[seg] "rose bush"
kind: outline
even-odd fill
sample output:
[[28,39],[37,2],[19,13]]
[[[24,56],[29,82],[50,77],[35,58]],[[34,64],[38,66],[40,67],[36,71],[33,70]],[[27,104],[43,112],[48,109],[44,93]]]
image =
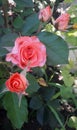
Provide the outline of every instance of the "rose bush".
[[26,66],[29,71],[30,68],[37,67],[37,66],[40,67],[44,66],[44,65],[46,62],[46,49],[45,45],[41,42],[40,41],[36,36],[28,37],[30,36],[24,36],[17,38],[15,41],[15,46],[13,47],[11,52],[7,54],[6,59],[6,61],[10,61],[14,64],[19,66],[20,68],[24,69]]
[[[60,130],[65,130],[71,126],[73,128],[77,128],[76,123],[76,118],[75,117],[71,124],[69,116],[73,115],[75,116],[77,109],[77,101],[76,103],[77,98],[76,93],[77,95],[76,89],[77,85],[73,78],[77,79],[77,74],[74,74],[72,61],[69,61],[69,47],[67,41],[67,34],[69,31],[69,37],[76,38],[76,33],[77,25],[76,23],[77,19],[77,7],[75,7],[76,11],[74,10],[70,13],[70,9],[73,4],[71,4],[71,7],[67,9],[69,5],[66,0],[39,0],[9,0],[1,0],[0,3],[0,116],[0,129],[10,130],[12,129],[16,130],[23,129],[21,130],[29,129],[43,129],[43,126],[45,126],[45,129]],[[77,44],[77,40],[75,39],[73,43],[76,42]],[[71,16],[72,12],[75,13]],[[40,122],[40,128],[38,127]],[[1,116],[3,112],[3,117]],[[39,123],[34,123],[38,121]],[[32,126],[33,123],[34,128]],[[68,121],[69,118],[69,123]]]

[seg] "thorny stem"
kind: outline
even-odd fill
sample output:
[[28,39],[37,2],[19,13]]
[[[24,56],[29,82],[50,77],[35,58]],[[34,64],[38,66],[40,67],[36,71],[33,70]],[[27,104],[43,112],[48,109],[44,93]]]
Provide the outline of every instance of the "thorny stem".
[[8,12],[7,14],[8,6],[8,1],[6,0],[2,0],[2,5],[4,16],[5,27],[8,28],[9,27],[8,22]]

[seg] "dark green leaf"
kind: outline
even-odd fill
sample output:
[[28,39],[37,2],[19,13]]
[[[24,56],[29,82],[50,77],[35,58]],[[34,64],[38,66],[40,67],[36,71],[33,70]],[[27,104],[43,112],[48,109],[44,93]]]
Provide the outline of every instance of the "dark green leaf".
[[13,25],[16,29],[20,29],[23,25],[24,21],[23,20],[19,15],[18,17],[16,17],[13,23]]
[[23,2],[25,2],[26,7],[33,7],[34,5],[32,0],[23,0]]
[[19,0],[14,0],[16,3],[16,9],[18,9],[23,10],[26,6],[25,2],[22,0],[23,1]]
[[[49,112],[50,112],[49,117],[50,117],[49,125],[51,126],[51,128],[55,127],[58,122],[62,128],[64,128],[64,125],[63,125],[63,116],[59,113],[60,112],[55,110],[51,105],[48,105],[48,107],[50,110]],[[53,123],[51,124],[52,121]],[[52,125],[53,124],[53,125]]]
[[61,37],[56,35],[49,32],[41,32],[41,34],[40,32],[38,36],[41,42],[42,42],[46,45],[47,51],[48,60],[48,64],[52,65],[63,64],[68,63],[68,56],[69,52],[67,44]]
[[37,120],[42,126],[44,123],[44,106],[41,107],[41,108],[37,110]]
[[33,74],[39,77],[43,77],[43,73],[40,67],[36,67],[31,70],[33,70]]
[[35,13],[26,18],[25,22],[22,29],[22,34],[25,35],[29,35],[37,31],[37,30],[39,26],[40,20],[39,22],[38,16],[39,15]]
[[40,124],[43,125],[47,124],[49,119],[49,113],[47,107],[43,105],[40,109],[37,110],[37,119]]
[[54,108],[56,110],[58,110],[60,106],[59,101],[57,98],[56,100],[52,100],[47,103]]
[[33,96],[30,102],[30,107],[35,110],[40,109],[38,108],[42,107],[43,103],[41,97],[38,95],[34,95],[36,96]]
[[26,91],[27,93],[32,94],[35,92],[37,92],[40,87],[37,82],[37,81],[33,75],[28,73],[27,76],[28,82],[29,80],[29,85]]
[[33,8],[27,8],[23,10],[22,17],[26,17],[33,14],[35,12],[31,9]]
[[55,92],[55,88],[51,87],[41,87],[39,91],[40,94],[44,100],[49,101],[51,99]]
[[27,102],[25,97],[22,97],[21,104],[19,108],[18,98],[16,94],[12,93],[11,94],[10,92],[6,94],[4,98],[3,103],[4,107],[7,112],[7,115],[11,122],[14,128],[20,129],[25,121],[26,123],[28,119],[28,117]]
[[0,45],[0,56],[2,56],[6,55],[7,51],[8,52],[4,47],[10,47],[14,46],[14,42],[16,38],[18,35],[15,33],[9,33],[5,35],[1,38]]
[[33,7],[34,5],[32,1],[33,0],[21,0],[23,1],[19,0],[15,0],[16,3],[18,7],[23,7],[21,8],[28,7]]

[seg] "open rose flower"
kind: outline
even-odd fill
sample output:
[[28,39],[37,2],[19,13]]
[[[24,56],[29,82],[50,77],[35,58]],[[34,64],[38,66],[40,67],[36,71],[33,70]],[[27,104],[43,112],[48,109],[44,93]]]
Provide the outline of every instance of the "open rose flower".
[[48,6],[45,8],[40,10],[39,13],[39,20],[40,20],[44,22],[48,21],[51,17],[52,16],[52,12],[50,6]]
[[14,64],[19,66],[19,67],[23,69],[27,67],[29,71],[30,69],[30,68],[39,66],[37,67],[40,67],[44,66],[44,65],[46,61],[46,49],[45,45],[41,42],[40,41],[36,36],[28,37],[30,36],[23,36],[18,38],[17,38],[15,42],[15,45],[12,49],[10,53],[8,53],[6,57],[6,61],[10,61]]
[[62,31],[66,30],[70,19],[70,15],[67,13],[65,13],[61,15],[55,20],[55,25],[57,28],[57,29]]
[[22,94],[26,94],[25,91],[26,90],[28,86],[28,82],[26,78],[21,74],[20,75],[17,71],[16,73],[12,74],[9,78],[5,83],[6,87],[8,91],[15,92],[19,94],[22,93]]

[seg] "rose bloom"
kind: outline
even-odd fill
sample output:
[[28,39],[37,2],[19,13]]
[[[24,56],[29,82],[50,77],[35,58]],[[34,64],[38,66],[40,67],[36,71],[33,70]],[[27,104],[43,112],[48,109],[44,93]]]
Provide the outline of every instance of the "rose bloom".
[[48,21],[51,17],[52,15],[51,9],[50,6],[48,6],[45,8],[40,10],[39,13],[39,20],[43,21],[44,22]]
[[65,13],[61,15],[55,20],[55,25],[57,26],[58,30],[64,31],[65,30],[66,30],[70,19],[70,15],[66,13]]
[[9,91],[19,93],[23,93],[21,94],[25,93],[25,89],[26,90],[28,86],[28,82],[26,78],[21,74],[20,75],[17,71],[16,73],[12,74],[10,77],[5,83],[6,86]]
[[6,61],[10,61],[14,64],[17,65],[22,69],[26,68],[27,67],[29,71],[30,69],[30,68],[39,66],[37,67],[40,67],[44,66],[44,65],[46,61],[46,49],[45,45],[41,42],[40,41],[36,36],[28,37],[30,36],[23,36],[18,38],[17,38],[15,42],[15,46],[12,48],[11,52],[6,55]]

